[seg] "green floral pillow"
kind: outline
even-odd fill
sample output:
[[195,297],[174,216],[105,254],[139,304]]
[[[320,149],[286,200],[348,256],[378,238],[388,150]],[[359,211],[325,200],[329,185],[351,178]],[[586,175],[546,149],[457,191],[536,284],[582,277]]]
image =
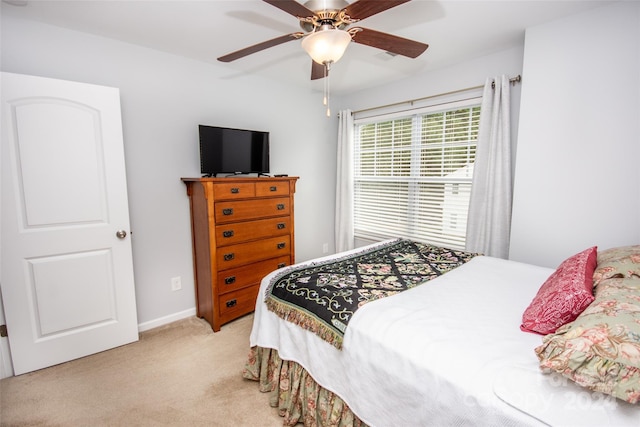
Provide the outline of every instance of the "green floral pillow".
[[591,390],[608,394],[631,403],[640,402],[640,277],[606,279],[601,282],[597,289],[594,301],[581,314],[576,320],[561,327],[553,334],[543,336],[543,344],[535,349],[542,371],[546,373],[557,372],[583,386]]
[[594,286],[597,286],[601,281],[612,278],[636,277],[640,279],[640,245],[629,246],[607,249],[598,253],[597,262],[597,267],[594,273]]

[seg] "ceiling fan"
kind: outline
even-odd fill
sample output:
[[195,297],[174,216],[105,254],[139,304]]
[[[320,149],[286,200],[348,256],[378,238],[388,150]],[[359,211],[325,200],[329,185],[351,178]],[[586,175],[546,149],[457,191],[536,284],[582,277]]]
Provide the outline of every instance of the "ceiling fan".
[[304,32],[297,32],[281,36],[242,49],[217,58],[223,62],[230,62],[277,45],[294,40],[302,39],[302,46],[312,58],[311,80],[327,77],[331,65],[340,59],[351,41],[415,59],[428,48],[428,44],[361,27],[348,28],[354,23],[404,3],[411,0],[357,0],[350,4],[344,0],[309,0],[304,5],[294,0],[262,0],[297,18]]

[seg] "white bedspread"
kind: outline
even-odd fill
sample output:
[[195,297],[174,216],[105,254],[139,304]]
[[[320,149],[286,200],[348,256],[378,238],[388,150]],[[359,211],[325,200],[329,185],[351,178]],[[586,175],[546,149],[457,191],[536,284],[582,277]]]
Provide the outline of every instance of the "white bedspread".
[[[340,396],[358,417],[371,426],[510,425],[638,425],[638,408],[584,391],[571,407],[565,394],[580,392],[577,387],[564,381],[542,381],[534,348],[541,344],[541,336],[520,331],[521,316],[541,285],[554,270],[490,257],[476,257],[464,265],[429,282],[394,296],[366,304],[356,312],[348,326],[341,351],[293,323],[282,320],[264,306],[264,291],[274,273],[263,279],[249,345],[277,349],[282,359],[296,361],[305,368],[319,384]],[[567,415],[568,410],[581,419],[571,420]],[[557,396],[549,399],[551,387]]]

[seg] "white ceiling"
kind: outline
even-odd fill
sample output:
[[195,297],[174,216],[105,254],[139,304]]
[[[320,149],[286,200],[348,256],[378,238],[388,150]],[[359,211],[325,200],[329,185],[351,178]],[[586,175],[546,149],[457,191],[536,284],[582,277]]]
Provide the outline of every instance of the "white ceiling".
[[[224,78],[231,79],[247,74],[255,74],[321,90],[322,80],[310,81],[311,62],[297,40],[276,46],[230,63],[217,62],[217,57],[260,42],[301,30],[296,18],[262,1],[256,0],[182,0],[162,1],[138,0],[128,1],[106,0],[65,1],[45,0],[2,0],[2,14],[41,21],[51,24],[115,39],[218,65]],[[405,77],[446,66],[522,44],[526,27],[547,22],[613,1],[557,0],[553,1],[533,0],[472,1],[452,0],[413,0],[359,22],[358,26],[372,29],[427,43],[431,46],[417,59],[389,55],[378,49],[352,43],[343,57],[331,70],[331,89],[334,94],[351,92],[395,81]]]

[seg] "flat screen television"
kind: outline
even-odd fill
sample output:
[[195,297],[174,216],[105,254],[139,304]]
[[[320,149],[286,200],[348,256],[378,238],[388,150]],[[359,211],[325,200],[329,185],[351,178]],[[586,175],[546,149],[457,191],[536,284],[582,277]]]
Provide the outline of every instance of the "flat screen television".
[[219,174],[247,174],[251,173],[268,174],[270,169],[269,154],[269,132],[202,125],[199,125],[201,173],[206,176],[215,176]]

